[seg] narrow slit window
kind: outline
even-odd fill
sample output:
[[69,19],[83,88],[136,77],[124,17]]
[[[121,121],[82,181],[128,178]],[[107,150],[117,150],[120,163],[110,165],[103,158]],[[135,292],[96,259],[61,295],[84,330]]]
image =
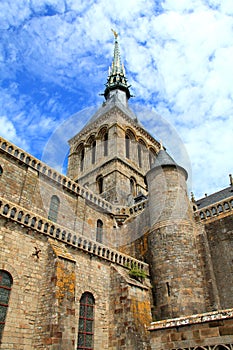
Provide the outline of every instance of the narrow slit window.
[[84,147],[83,147],[80,152],[80,171],[83,171],[84,167],[84,161],[85,155],[85,151]]
[[140,169],[142,166],[142,148],[141,144],[138,144],[138,162]]
[[93,141],[92,146],[92,164],[95,164],[96,160],[96,141]]
[[130,138],[127,134],[125,137],[125,146],[126,158],[128,158],[129,160],[130,156]]
[[104,156],[107,156],[108,154],[108,135],[107,131],[104,135],[103,139],[104,145]]

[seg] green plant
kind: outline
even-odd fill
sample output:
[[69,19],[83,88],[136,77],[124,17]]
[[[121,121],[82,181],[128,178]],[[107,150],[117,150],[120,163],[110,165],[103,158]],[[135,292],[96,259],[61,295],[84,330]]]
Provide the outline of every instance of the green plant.
[[136,266],[132,266],[129,272],[129,276],[135,279],[140,281],[141,282],[146,278],[146,274],[144,270],[140,269]]

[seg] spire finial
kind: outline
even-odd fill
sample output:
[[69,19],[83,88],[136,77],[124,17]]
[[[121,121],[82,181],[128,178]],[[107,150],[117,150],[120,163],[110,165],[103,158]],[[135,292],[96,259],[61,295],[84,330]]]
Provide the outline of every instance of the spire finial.
[[108,99],[110,95],[110,91],[117,90],[125,91],[127,99],[131,97],[128,84],[127,83],[127,79],[125,75],[125,71],[124,66],[121,62],[120,52],[119,48],[118,39],[118,34],[115,30],[111,29],[114,35],[115,40],[114,47],[113,59],[111,67],[109,68],[108,77],[104,94],[106,100]]
[[112,33],[113,32],[115,39],[116,40],[117,40],[118,34],[115,30],[111,29]]

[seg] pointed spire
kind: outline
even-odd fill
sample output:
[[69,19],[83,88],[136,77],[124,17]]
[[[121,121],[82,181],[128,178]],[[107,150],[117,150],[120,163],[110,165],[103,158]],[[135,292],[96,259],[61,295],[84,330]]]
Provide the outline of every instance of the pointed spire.
[[125,92],[128,100],[131,97],[128,84],[127,83],[127,79],[125,75],[125,71],[124,66],[121,62],[120,52],[119,48],[118,39],[118,33],[116,33],[112,28],[112,31],[114,35],[115,41],[114,46],[114,50],[112,66],[110,67],[109,68],[109,72],[107,80],[106,87],[104,94],[106,101],[108,98],[111,90],[120,90]]

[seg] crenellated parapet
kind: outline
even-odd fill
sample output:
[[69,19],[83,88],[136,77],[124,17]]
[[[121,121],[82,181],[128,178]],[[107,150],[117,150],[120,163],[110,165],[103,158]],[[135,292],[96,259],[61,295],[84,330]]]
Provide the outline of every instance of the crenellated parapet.
[[83,251],[91,255],[95,255],[102,259],[107,260],[112,263],[128,268],[135,267],[144,271],[148,276],[149,274],[148,264],[133,258],[109,247],[95,241],[91,240],[68,229],[30,211],[5,199],[0,197],[0,216],[4,217],[36,232],[55,239],[64,243],[72,247]]

